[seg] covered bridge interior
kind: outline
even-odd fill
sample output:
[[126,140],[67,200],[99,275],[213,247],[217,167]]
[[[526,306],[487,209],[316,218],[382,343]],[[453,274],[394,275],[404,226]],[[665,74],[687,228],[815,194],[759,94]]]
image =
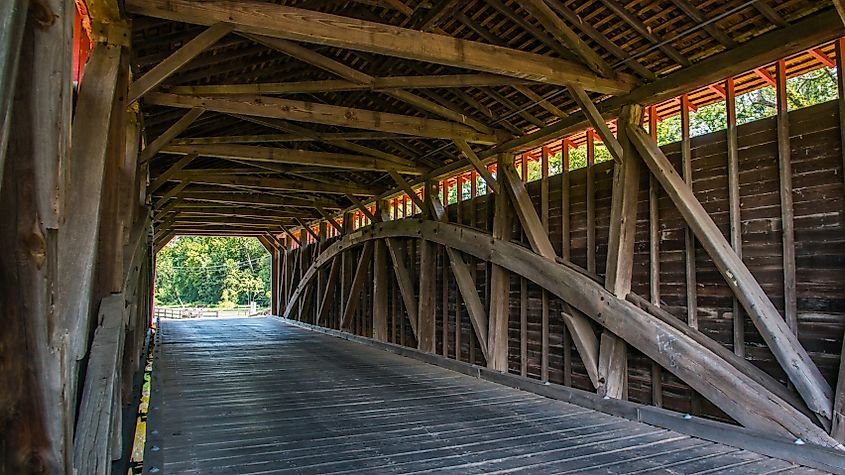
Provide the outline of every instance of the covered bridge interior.
[[[494,471],[676,473],[845,473],[845,365],[841,365],[845,312],[845,7],[840,0],[283,0],[11,0],[0,3],[0,306],[4,314],[0,343],[0,473],[126,473],[144,363],[153,354],[152,393],[144,468],[146,473],[490,472]],[[180,235],[254,236],[272,255],[272,318],[229,321],[155,322],[153,307],[155,253]],[[416,433],[402,436],[409,446],[380,446],[393,434],[384,425],[353,434],[364,403],[393,412],[396,423],[431,429],[450,417],[489,424],[425,450]],[[829,100],[798,109],[789,80],[824,67],[836,87]],[[313,462],[292,441],[291,412],[266,412],[269,407],[296,407],[303,427],[334,419],[338,427],[313,431],[308,446],[322,454]],[[770,117],[748,120],[737,97],[763,88],[771,92]],[[612,416],[631,446],[582,439]],[[699,134],[692,125],[697,113],[715,104],[723,106],[723,126]],[[322,439],[346,429],[361,440],[355,451]],[[519,431],[540,431],[543,441],[518,443]],[[491,436],[493,419],[520,417]],[[249,426],[266,439],[226,431]],[[581,443],[597,448],[594,454],[574,456]],[[672,120],[667,141],[657,132]],[[554,417],[579,420],[572,428]]]

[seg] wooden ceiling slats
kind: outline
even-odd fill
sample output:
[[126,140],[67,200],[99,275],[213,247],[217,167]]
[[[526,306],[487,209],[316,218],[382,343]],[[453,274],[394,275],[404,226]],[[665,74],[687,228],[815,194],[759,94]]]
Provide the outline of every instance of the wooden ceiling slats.
[[597,77],[577,62],[530,53],[520,49],[504,48],[438,35],[398,28],[378,23],[360,21],[347,17],[325,14],[255,1],[208,0],[204,2],[192,2],[188,0],[128,0],[125,7],[134,14],[158,16],[174,20],[205,24],[228,22],[240,33],[250,33],[373,52],[385,55],[463,67],[479,71],[533,79],[559,85],[577,83],[590,90],[612,93],[624,92],[630,86],[620,80]]
[[[606,63],[617,73],[631,73],[646,84],[785,25],[825,7],[815,0],[792,0],[747,4],[714,0],[547,0],[539,7],[553,13],[554,17],[539,18],[537,0],[530,4],[515,0],[437,0],[406,5],[397,0],[297,0],[280,0],[279,4],[459,38],[584,64],[572,51],[572,40],[592,51],[592,60]],[[566,124],[584,120],[577,103],[558,87],[510,78],[499,83],[436,84],[452,75],[469,73],[467,69],[387,56],[380,51],[362,52],[337,47],[296,44],[336,66],[328,70],[231,33],[201,53],[164,81],[164,88],[183,93],[213,94],[213,90],[198,88],[205,85],[280,83],[286,85],[263,93],[268,97],[300,88],[298,95],[313,105],[344,106],[430,120],[441,117],[485,131],[501,128],[514,136],[514,142],[538,129],[568,130]],[[447,137],[398,136],[386,132],[364,133],[334,123],[303,126],[281,120],[231,115],[209,111],[193,122],[173,145],[251,144],[275,147],[290,141],[297,149],[329,154],[359,154],[397,164],[436,168],[461,159],[461,153]],[[282,201],[292,195],[256,185],[281,180],[300,180],[325,186],[342,182],[356,188],[372,183],[391,184],[387,174],[369,171],[321,171],[269,162],[251,163],[254,168],[243,169],[246,160],[199,157],[188,167],[218,179],[227,177],[213,171],[216,167],[236,180],[225,183],[187,185],[181,195],[193,193],[249,194],[243,190],[261,191],[253,203],[265,196]],[[203,29],[178,22],[140,17],[133,24],[136,78],[193,38]],[[141,106],[149,142],[176,122],[183,112],[147,100]],[[154,176],[175,160],[159,155],[150,164]],[[311,194],[326,201],[327,191],[313,184]],[[692,98],[704,102],[718,92],[705,90]],[[737,80],[737,90],[754,85],[755,78]],[[606,96],[590,94],[604,112]],[[552,27],[557,23],[571,30],[568,38]],[[666,104],[658,113],[671,115],[674,105]],[[432,86],[413,81],[432,76]],[[261,181],[240,180],[244,173]],[[142,0],[129,0],[130,11]],[[700,24],[714,18],[720,18],[706,27]]]

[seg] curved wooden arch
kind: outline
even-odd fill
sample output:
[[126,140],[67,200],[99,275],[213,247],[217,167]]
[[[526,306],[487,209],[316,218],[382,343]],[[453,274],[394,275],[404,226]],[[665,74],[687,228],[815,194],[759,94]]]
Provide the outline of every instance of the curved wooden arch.
[[807,442],[829,447],[844,448],[801,411],[711,350],[701,345],[685,332],[651,315],[630,302],[617,298],[592,279],[575,269],[549,260],[518,244],[495,239],[491,235],[463,226],[428,220],[405,219],[376,224],[349,234],[334,243],[320,255],[302,277],[291,297],[284,316],[288,318],[292,307],[319,269],[340,252],[375,239],[392,238],[418,238],[445,246],[500,266],[533,282],[570,304],[678,377],[745,427],[787,437],[797,437]]

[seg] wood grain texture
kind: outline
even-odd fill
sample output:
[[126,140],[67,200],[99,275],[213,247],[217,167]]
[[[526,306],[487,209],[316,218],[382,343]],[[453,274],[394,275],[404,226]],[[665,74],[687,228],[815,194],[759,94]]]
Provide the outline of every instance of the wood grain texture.
[[126,3],[130,12],[154,17],[199,24],[210,24],[222,21],[232,23],[236,31],[381,54],[385,55],[429,62],[560,85],[575,83],[593,91],[613,94],[626,91],[630,86],[620,81],[601,78],[588,69],[574,62],[496,46],[345,17],[289,7],[255,2],[236,2],[225,0],[206,1],[200,4],[182,0],[159,0],[147,1],[133,0]]
[[628,130],[632,141],[652,172],[660,182],[719,269],[741,302],[784,369],[811,409],[822,417],[830,420],[832,403],[830,385],[826,382],[806,351],[788,327],[757,281],[742,261],[733,251],[725,238],[691,191],[667,160],[663,153],[641,128],[629,126]]
[[[304,274],[291,300],[295,302],[306,288],[319,267],[343,248],[369,242],[373,239],[388,237],[415,237],[458,249],[515,273],[526,276],[558,297],[568,302],[679,377],[745,426],[786,436],[791,433],[813,443],[826,446],[838,445],[806,416],[747,376],[717,355],[684,334],[629,303],[613,296],[591,278],[578,271],[546,259],[520,246],[501,239],[490,239],[488,234],[433,221],[413,222],[386,222],[337,241],[324,252]],[[671,355],[660,342],[671,341]]]
[[149,93],[144,100],[150,104],[184,108],[198,107],[217,112],[306,122],[401,134],[405,135],[452,140],[456,138],[476,143],[495,144],[499,139],[495,136],[481,133],[465,125],[439,120],[362,109],[352,108],[267,96],[243,95],[232,97],[198,96],[181,95],[165,93]]
[[[195,473],[273,471],[280,473],[338,473],[356,469],[375,473],[389,465],[400,472],[436,471],[456,473],[520,470],[536,472],[654,471],[666,466],[682,473],[738,467],[748,474],[791,468],[795,473],[816,474],[812,469],[603,413],[566,402],[557,401],[360,344],[300,328],[269,317],[245,319],[192,321],[163,320],[157,386],[160,412],[151,418],[151,429],[163,434],[159,444],[164,473]],[[232,371],[229,379],[216,378],[225,367]]]

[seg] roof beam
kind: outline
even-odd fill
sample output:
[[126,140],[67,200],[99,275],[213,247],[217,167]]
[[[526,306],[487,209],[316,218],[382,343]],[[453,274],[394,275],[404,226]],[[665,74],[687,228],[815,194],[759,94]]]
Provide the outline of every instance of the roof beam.
[[279,82],[244,84],[228,84],[185,86],[175,86],[167,88],[168,92],[180,94],[216,95],[225,94],[302,94],[353,91],[388,91],[396,89],[431,89],[523,85],[536,85],[537,81],[491,74],[481,73],[477,74],[456,74],[423,76],[372,77],[364,82],[349,79],[290,82]]
[[842,22],[845,23],[845,1],[841,0],[833,0],[833,4],[834,4]]
[[214,226],[205,226],[201,227],[189,227],[183,226],[175,227],[162,237],[163,241],[168,235],[179,236],[226,236],[249,237],[254,237],[266,235],[267,230],[248,230],[233,228],[229,226],[220,225]]
[[187,215],[184,213],[177,213],[174,225],[187,224],[235,224],[246,227],[272,227],[281,222],[287,222],[291,219],[267,217],[263,218],[219,215]]
[[294,207],[311,208],[318,206],[329,209],[338,209],[341,207],[337,203],[327,200],[307,199],[296,197],[284,197],[273,195],[250,193],[235,191],[228,191],[221,189],[221,192],[198,191],[191,191],[190,189],[181,193],[182,200],[216,203],[243,204],[253,204],[269,206],[285,206]]
[[163,93],[152,93],[147,95],[145,101],[149,104],[185,108],[203,107],[208,110],[224,113],[273,118],[395,133],[414,136],[452,140],[458,138],[469,142],[485,144],[494,144],[498,141],[496,136],[481,133],[467,126],[451,122],[368,110],[351,108],[265,96],[248,95],[232,97],[224,97],[182,95]]
[[177,197],[190,183],[186,181],[177,181],[177,183],[166,192],[154,203],[153,208],[160,208],[164,206],[167,202],[173,198]]
[[281,209],[277,210],[270,210],[263,208],[236,206],[204,206],[198,208],[184,205],[187,204],[183,201],[173,208],[181,214],[194,216],[199,215],[233,216],[248,217],[255,217],[258,219],[271,217],[290,218],[298,217],[303,218],[314,218],[314,215],[302,209],[296,211]]
[[[400,188],[402,188],[412,201],[419,207],[421,211],[424,211],[426,208],[425,204],[419,196],[413,189],[409,183],[395,171],[390,172],[391,177]],[[359,207],[363,207],[361,204]]]
[[147,193],[152,195],[156,191],[176,174],[187,166],[198,155],[194,154],[187,154],[157,176],[150,184],[147,188]]
[[378,191],[370,187],[351,184],[341,185],[335,183],[327,184],[306,181],[299,179],[273,178],[246,176],[233,176],[229,177],[213,176],[198,176],[183,172],[177,175],[177,178],[193,183],[212,184],[238,186],[245,186],[297,192],[311,192],[335,194],[347,194],[371,196]]
[[[325,69],[350,81],[366,86],[374,83],[376,78],[293,42],[281,39],[254,35],[246,35],[251,39],[272,48],[285,53],[311,65]],[[381,91],[385,94],[422,110],[429,112],[458,123],[465,124],[485,134],[495,134],[494,129],[478,121],[410,92],[400,89],[390,89]]]
[[145,163],[152,159],[161,149],[190,126],[205,110],[198,107],[191,109],[142,150],[138,158],[138,163]]
[[560,15],[565,20],[575,26],[624,63],[633,70],[648,80],[654,80],[658,77],[637,60],[632,58],[627,52],[610,40],[596,29],[593,25],[588,22],[582,21],[576,13],[559,1],[555,0],[547,4]]
[[320,240],[320,236],[308,225],[301,219],[299,218],[295,218],[295,220],[300,226],[303,229],[310,235],[314,238],[315,241],[319,242]]
[[565,118],[569,115],[563,111],[549,101],[525,86],[515,85],[514,88],[535,103],[558,118]]
[[324,208],[318,205],[315,205],[315,208],[321,216],[329,222],[331,226],[335,228],[339,233],[343,234],[343,228]]
[[687,0],[671,0],[674,4],[690,18],[700,25],[703,25],[703,29],[711,36],[724,46],[728,48],[732,48],[736,46],[736,42],[723,30],[719,26],[714,23],[706,23],[709,21],[702,13],[699,9]]
[[130,103],[138,99],[157,86],[168,77],[221,38],[233,30],[233,26],[228,23],[215,23],[159,63],[130,86],[128,94],[128,102]]
[[591,48],[549,7],[544,0],[524,0],[519,4],[540,22],[544,29],[548,31],[557,41],[578,55],[591,70],[605,77],[614,77],[615,73],[605,61]]
[[589,121],[597,132],[610,153],[617,164],[621,164],[623,160],[622,157],[623,154],[622,147],[611,131],[604,119],[590,98],[586,91],[577,86],[573,86],[568,89],[571,95],[582,111],[587,117]]
[[301,241],[284,225],[280,225],[284,233],[290,237],[298,246],[302,245]]
[[688,66],[692,63],[677,50],[668,43],[664,43],[652,33],[650,28],[643,23],[638,17],[630,12],[620,3],[616,0],[602,0],[603,4],[615,13],[638,32],[642,36],[655,45],[660,45],[659,49],[676,62],[684,66]]
[[279,134],[239,135],[199,137],[176,139],[169,143],[176,145],[232,144],[243,143],[275,143],[298,142],[341,142],[349,140],[384,140],[413,139],[413,137],[386,133],[374,132],[328,133],[316,133],[310,134],[293,133]]
[[[639,103],[646,105],[658,103],[687,92],[744,72],[787,56],[798,53],[845,34],[845,26],[841,20],[828,9],[809,16],[785,28],[774,30],[741,44],[734,48],[708,58],[658,80],[639,87],[625,95],[613,97],[596,104],[601,114],[613,116],[623,105]],[[480,158],[489,158],[502,151],[527,150],[541,145],[552,137],[583,130],[589,122],[576,116],[570,117],[532,133],[503,143],[480,154]],[[602,0],[605,4],[609,5],[616,0]],[[773,44],[781,47],[772,48]],[[442,173],[437,169],[434,173]]]
[[571,61],[435,34],[313,11],[254,1],[212,0],[197,2],[186,0],[128,0],[125,8],[132,13],[190,23],[208,25],[220,22],[230,22],[236,31],[290,40],[350,49],[528,79],[558,85],[579,84],[587,90],[612,94],[622,93],[630,89],[630,85],[621,81],[602,78],[583,66]]
[[[254,117],[245,115],[233,114],[232,116],[244,121],[255,123],[270,128],[293,134],[309,137],[316,141],[321,142],[333,141],[332,145],[336,147],[355,152],[363,155],[367,155],[401,164],[413,165],[413,162],[404,158],[379,150],[348,141],[351,140],[359,140],[355,138],[331,138],[335,134],[328,134],[317,132],[307,128],[282,120],[272,118]],[[416,138],[403,135],[387,134],[403,138]],[[373,134],[380,134],[377,132],[367,131],[362,133]],[[329,138],[323,138],[328,135]]]
[[476,154],[466,142],[462,141],[455,141],[455,144],[480,175],[481,175],[488,187],[496,194],[500,193],[500,187],[497,180],[488,169],[480,160]]
[[324,152],[244,145],[232,145],[219,144],[215,145],[171,145],[163,148],[162,152],[167,153],[202,156],[249,161],[301,165],[351,170],[382,171],[393,169],[404,173],[421,175],[422,171],[414,167],[404,166],[368,156],[339,153]]

